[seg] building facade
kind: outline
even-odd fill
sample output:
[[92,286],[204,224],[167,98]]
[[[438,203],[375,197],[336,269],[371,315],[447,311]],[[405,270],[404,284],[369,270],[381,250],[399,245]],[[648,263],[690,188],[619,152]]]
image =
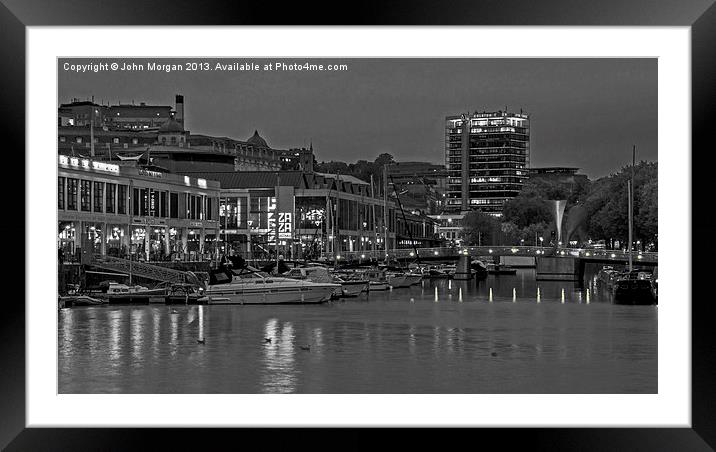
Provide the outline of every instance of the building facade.
[[392,200],[387,202],[371,193],[370,184],[350,176],[298,171],[283,171],[277,172],[256,171],[236,173],[202,173],[200,177],[217,180],[221,187],[219,217],[221,250],[231,255],[238,254],[250,259],[262,259],[275,255],[276,250],[286,258],[303,259],[317,259],[351,253],[386,250],[389,255],[394,248],[434,246],[438,236],[435,222],[427,217],[405,212],[405,220]]
[[59,155],[57,203],[58,209],[58,247],[60,258],[66,261],[85,261],[93,255],[107,255],[149,261],[181,260],[206,258],[217,252],[216,245],[219,229],[219,183],[210,180],[149,170],[129,161],[122,165],[111,162]]
[[457,211],[479,210],[492,215],[500,216],[504,202],[518,195],[528,175],[530,156],[530,120],[528,114],[497,111],[458,115],[446,117],[445,140],[445,161],[448,174],[446,200],[446,210]]

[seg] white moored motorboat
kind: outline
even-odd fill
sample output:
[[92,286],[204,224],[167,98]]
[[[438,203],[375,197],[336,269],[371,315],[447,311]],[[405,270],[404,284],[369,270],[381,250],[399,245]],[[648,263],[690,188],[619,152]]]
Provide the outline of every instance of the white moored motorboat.
[[327,283],[315,283],[311,281],[272,276],[251,267],[246,267],[238,270],[227,269],[211,273],[209,285],[205,290],[205,299],[199,299],[209,304],[297,304],[320,303],[329,300],[333,292],[342,288],[339,284]]

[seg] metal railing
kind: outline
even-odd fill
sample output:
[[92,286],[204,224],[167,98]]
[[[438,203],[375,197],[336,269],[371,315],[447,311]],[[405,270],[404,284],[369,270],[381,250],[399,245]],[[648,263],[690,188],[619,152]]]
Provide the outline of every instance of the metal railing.
[[93,258],[92,265],[100,268],[129,274],[130,272],[134,276],[160,281],[164,281],[178,283],[184,283],[186,279],[186,273],[182,271],[155,265],[139,262],[108,256]]
[[[603,250],[579,248],[562,248],[531,246],[469,246],[467,247],[449,247],[417,248],[417,254],[413,248],[401,249],[390,249],[387,253],[383,250],[373,250],[345,252],[337,253],[338,260],[349,261],[372,260],[394,259],[427,258],[457,258],[460,254],[474,256],[521,256],[538,257],[542,256],[565,257],[577,257],[588,260],[603,260],[624,261],[628,260],[629,252],[620,250]],[[654,263],[658,261],[658,252],[635,252],[633,254],[633,262]]]

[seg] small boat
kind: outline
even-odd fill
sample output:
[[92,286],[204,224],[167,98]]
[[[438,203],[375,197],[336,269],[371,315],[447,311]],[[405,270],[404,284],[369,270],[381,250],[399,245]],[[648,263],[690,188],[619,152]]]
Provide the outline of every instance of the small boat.
[[99,296],[106,299],[108,303],[131,303],[135,302],[144,303],[149,303],[150,298],[163,298],[166,294],[168,290],[164,287],[150,289],[144,286],[136,285],[128,285],[111,281],[101,283],[102,292]]
[[422,275],[417,273],[403,272],[395,273],[391,272],[386,274],[386,279],[389,285],[394,288],[405,288],[419,283],[422,279]]
[[59,308],[67,308],[77,306],[92,306],[106,304],[108,301],[84,295],[69,295],[67,296],[59,296]]
[[612,290],[614,297],[614,303],[619,304],[654,304],[654,297],[652,291],[651,273],[639,270],[621,272],[614,282]]
[[381,291],[388,290],[390,287],[388,283],[386,278],[386,274],[385,270],[371,269],[366,271],[362,274],[362,278],[369,281],[369,291]]
[[210,272],[209,284],[204,291],[205,296],[199,299],[199,303],[218,304],[297,304],[322,303],[329,300],[333,294],[341,289],[340,284],[328,283],[317,283],[309,281],[277,276],[271,276],[252,267],[248,266],[238,269],[224,268]]
[[424,278],[434,279],[438,279],[451,278],[452,274],[443,266],[435,265],[431,265],[422,268],[422,274]]
[[200,304],[199,300],[203,297],[203,290],[199,287],[193,284],[172,284],[167,287],[167,292],[165,296],[165,304]]
[[596,279],[597,283],[602,285],[608,289],[612,288],[615,280],[619,276],[619,272],[611,266],[604,266],[597,274]]
[[476,259],[471,261],[471,269],[476,279],[480,279],[481,280],[486,278],[489,274],[487,266],[481,261]]
[[511,267],[499,264],[490,263],[486,266],[488,274],[497,275],[515,275],[517,270]]

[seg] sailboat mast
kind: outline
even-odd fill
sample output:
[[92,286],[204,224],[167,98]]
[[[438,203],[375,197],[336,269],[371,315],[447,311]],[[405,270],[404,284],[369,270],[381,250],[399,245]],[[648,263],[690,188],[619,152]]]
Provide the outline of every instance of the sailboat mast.
[[[373,202],[371,203],[372,213],[371,218],[372,222],[372,226],[374,233],[373,239],[377,242],[377,234],[375,212],[375,203],[374,182],[374,178],[372,172],[370,176],[371,186],[371,198],[373,198]],[[371,251],[375,251],[375,241],[372,247]]]
[[629,247],[630,252],[629,255],[629,268],[631,272],[633,265],[633,226],[634,202],[635,178],[635,161],[636,147],[637,146],[633,145],[632,156],[632,168],[631,181],[629,193],[630,199],[630,214]]
[[632,210],[633,209],[632,202],[632,195],[633,187],[631,181],[627,181],[628,195],[628,214],[629,218],[628,227],[628,238],[629,248],[628,253],[629,271],[633,271],[632,249],[631,245],[632,241],[633,213]]
[[279,273],[279,223],[278,202],[278,198],[280,187],[280,175],[277,171],[276,176],[277,178],[275,196],[275,208],[274,212],[275,226],[275,252],[276,256],[275,263],[276,261],[275,272],[277,276]]
[[[402,204],[402,202],[400,201],[398,189],[391,175],[391,181],[393,185],[394,191],[396,195],[396,199],[398,203],[401,213],[406,230],[407,228],[408,235],[414,250],[418,264],[420,264],[420,259],[417,248],[413,239],[412,232],[407,222]],[[397,239],[397,230],[396,232],[396,241]]]
[[384,184],[383,191],[384,204],[383,209],[383,220],[384,240],[385,260],[387,264],[388,258],[388,211],[387,207],[388,177],[388,164],[384,164],[383,179]]

